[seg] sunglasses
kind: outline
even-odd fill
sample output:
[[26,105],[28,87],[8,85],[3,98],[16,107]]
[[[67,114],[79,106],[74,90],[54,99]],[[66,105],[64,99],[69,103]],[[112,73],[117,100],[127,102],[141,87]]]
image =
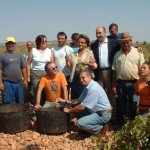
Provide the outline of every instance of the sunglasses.
[[57,66],[56,66],[53,68],[52,68],[48,70],[53,70],[57,69]]

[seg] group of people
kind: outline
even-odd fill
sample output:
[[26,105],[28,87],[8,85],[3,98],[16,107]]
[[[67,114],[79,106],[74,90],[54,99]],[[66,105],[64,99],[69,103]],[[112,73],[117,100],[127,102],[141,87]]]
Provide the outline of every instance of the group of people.
[[[143,52],[141,52],[141,47],[135,48],[132,43],[132,37],[129,32],[118,33],[118,25],[113,23],[109,27],[109,31],[111,35],[107,36],[105,26],[98,26],[96,29],[96,35],[97,39],[91,43],[88,36],[84,34],[74,33],[71,38],[72,42],[69,47],[66,43],[67,35],[63,32],[59,32],[57,35],[57,45],[50,49],[47,46],[47,37],[44,35],[38,35],[35,40],[36,48],[30,40],[27,44],[28,51],[22,57],[15,49],[16,42],[14,37],[8,37],[5,43],[6,47],[6,51],[0,55],[0,89],[2,92],[2,105],[14,103],[14,99],[18,103],[24,103],[23,91],[28,88],[33,88],[33,93],[34,97],[32,103],[37,109],[51,107],[55,107],[57,102],[60,107],[64,107],[64,112],[69,113],[74,113],[75,117],[73,121],[80,129],[93,134],[97,134],[107,128],[106,124],[111,118],[115,118],[118,124],[122,126],[125,122],[125,117],[129,117],[130,121],[134,119],[137,113],[137,101],[132,100],[135,93],[140,98],[139,105],[139,112],[143,117],[147,116],[148,110],[150,106],[150,63],[144,60]],[[71,105],[71,107],[67,108],[67,104]]]

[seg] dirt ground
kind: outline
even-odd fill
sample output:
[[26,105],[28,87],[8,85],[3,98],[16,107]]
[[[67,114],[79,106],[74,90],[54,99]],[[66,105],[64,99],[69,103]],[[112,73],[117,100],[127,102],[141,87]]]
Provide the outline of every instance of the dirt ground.
[[34,127],[34,130],[27,130],[23,132],[14,134],[8,134],[0,133],[0,150],[87,150],[95,147],[96,145],[96,143],[95,143],[91,140],[90,135],[86,134],[79,134],[78,132],[74,131],[70,131],[65,133],[61,135],[50,135],[42,134],[36,131]]

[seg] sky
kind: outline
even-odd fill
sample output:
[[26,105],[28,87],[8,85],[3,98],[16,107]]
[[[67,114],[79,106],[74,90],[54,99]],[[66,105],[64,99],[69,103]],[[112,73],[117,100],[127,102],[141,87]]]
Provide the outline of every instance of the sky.
[[73,32],[82,33],[88,35],[91,41],[96,39],[95,32],[96,29],[99,25],[103,25],[106,29],[108,36],[109,32],[108,28],[110,24],[114,23],[118,24],[119,28],[119,32],[129,32],[133,37],[133,41],[144,42],[142,41],[150,42],[150,0],[0,0],[0,43],[4,43],[6,38],[9,36],[15,37],[16,41],[19,42],[35,41],[36,36],[43,34],[47,36],[48,41],[57,40],[57,33],[61,31],[66,32],[69,41]]

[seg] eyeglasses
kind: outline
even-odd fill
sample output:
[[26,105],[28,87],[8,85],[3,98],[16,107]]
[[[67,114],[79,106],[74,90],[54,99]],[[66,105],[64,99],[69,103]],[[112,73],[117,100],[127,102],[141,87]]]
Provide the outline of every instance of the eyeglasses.
[[55,67],[48,70],[53,70],[53,71],[58,68],[57,67],[56,65]]

